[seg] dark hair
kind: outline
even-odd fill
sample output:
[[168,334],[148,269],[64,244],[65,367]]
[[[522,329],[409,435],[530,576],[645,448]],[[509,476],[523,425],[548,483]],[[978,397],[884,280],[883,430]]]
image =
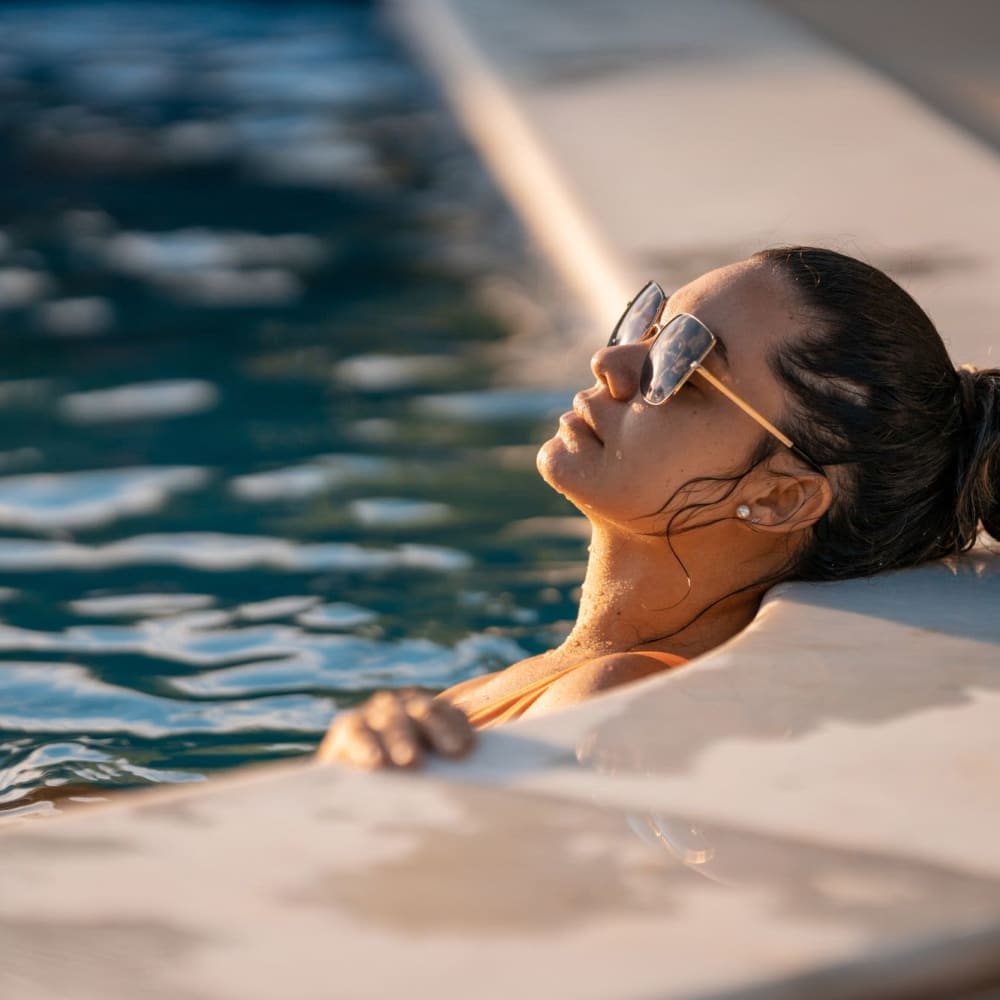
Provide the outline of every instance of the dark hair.
[[877,268],[835,251],[809,247],[781,247],[758,252],[750,260],[769,265],[790,285],[803,308],[804,336],[779,348],[768,360],[773,371],[789,390],[791,401],[783,419],[785,428],[801,449],[827,468],[835,484],[835,499],[829,511],[814,525],[812,539],[796,556],[789,575],[804,580],[832,580],[871,574],[965,551],[974,544],[980,522],[993,537],[1000,538],[1000,370],[955,370],[934,324],[908,293]]

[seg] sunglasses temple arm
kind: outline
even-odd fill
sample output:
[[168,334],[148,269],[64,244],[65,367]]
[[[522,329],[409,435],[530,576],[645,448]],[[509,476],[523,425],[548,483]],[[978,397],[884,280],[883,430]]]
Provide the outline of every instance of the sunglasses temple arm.
[[809,466],[815,470],[825,475],[821,467],[802,452],[789,438],[762,415],[723,384],[705,368],[696,362],[690,367],[709,382],[725,396],[741,409]]
[[796,446],[792,445],[789,450],[803,462],[816,472],[825,477],[827,476],[826,471],[815,461],[808,456],[800,449]]

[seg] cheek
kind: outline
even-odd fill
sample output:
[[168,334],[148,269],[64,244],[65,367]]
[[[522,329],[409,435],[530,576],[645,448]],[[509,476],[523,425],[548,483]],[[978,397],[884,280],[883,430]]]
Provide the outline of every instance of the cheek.
[[[718,493],[717,484],[697,482],[708,477],[724,477],[741,471],[756,441],[752,427],[748,429],[722,408],[706,404],[703,399],[697,397],[664,404],[668,408],[677,403],[670,412],[641,414],[644,419],[625,420],[622,430],[619,464],[629,479],[627,505],[639,513],[650,514],[669,503],[669,511],[708,499]],[[690,484],[696,495],[683,488]]]
[[647,473],[646,478],[654,481],[671,482],[688,471],[706,445],[705,422],[697,407],[673,400],[658,408],[632,406],[624,416],[613,452],[617,460],[644,468]]
[[666,419],[667,415],[636,403],[623,413],[621,423],[609,437],[604,453],[602,466],[594,471],[593,479],[588,485],[588,500],[594,508],[623,523],[659,517],[662,510],[689,472],[693,461],[685,434]]

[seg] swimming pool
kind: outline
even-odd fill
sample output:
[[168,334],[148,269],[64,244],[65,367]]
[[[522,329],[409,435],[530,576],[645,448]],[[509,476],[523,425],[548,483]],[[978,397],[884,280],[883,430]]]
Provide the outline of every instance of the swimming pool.
[[9,814],[52,809],[52,799],[93,797],[112,787],[201,780],[218,768],[310,752],[336,709],[389,684],[440,687],[546,647],[571,615],[584,552],[580,518],[534,474],[534,450],[569,395],[541,388],[499,363],[518,311],[540,288],[515,224],[424,80],[400,57],[368,6],[50,4],[0,7],[0,325],[6,346],[0,391],[0,808]]

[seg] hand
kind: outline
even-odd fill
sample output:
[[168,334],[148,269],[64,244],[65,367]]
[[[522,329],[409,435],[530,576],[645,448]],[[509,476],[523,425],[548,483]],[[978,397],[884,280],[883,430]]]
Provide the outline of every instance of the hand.
[[416,689],[378,692],[357,708],[340,714],[335,718],[317,752],[318,762],[340,761],[366,769],[390,767],[410,768],[420,765],[425,749],[453,758],[463,757],[474,746],[475,734],[464,713],[456,707]]

